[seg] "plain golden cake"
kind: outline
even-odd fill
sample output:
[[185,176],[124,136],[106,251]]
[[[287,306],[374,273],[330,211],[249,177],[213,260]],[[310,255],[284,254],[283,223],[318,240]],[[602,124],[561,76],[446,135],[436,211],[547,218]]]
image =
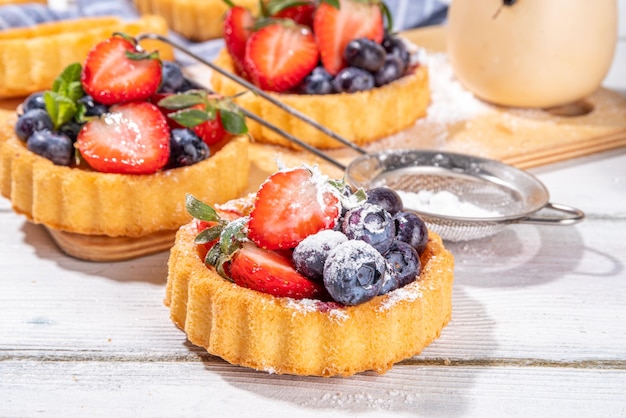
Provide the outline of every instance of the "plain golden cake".
[[[99,255],[97,250],[108,242],[126,245],[135,240],[163,238],[162,246],[146,246],[145,251],[152,252],[171,246],[176,229],[191,219],[182,202],[186,193],[195,193],[213,203],[220,203],[239,196],[247,186],[249,170],[248,139],[244,120],[229,100],[194,88],[176,63],[158,59],[158,52],[138,49],[134,38],[122,34],[112,36],[93,46],[82,64],[70,64],[55,80],[51,89],[28,96],[20,106],[16,115],[3,122],[0,139],[0,192],[11,201],[14,210],[35,223],[45,225],[66,252],[87,259],[129,258],[137,253],[111,250]],[[90,252],[89,246],[99,247]]]
[[[366,200],[347,196],[344,185],[335,193],[322,184],[330,184],[312,168],[282,169],[270,176],[255,195],[209,209],[192,197],[188,197],[188,205],[196,220],[181,227],[170,254],[165,304],[170,308],[172,321],[183,330],[192,343],[231,363],[271,373],[320,376],[349,375],[369,370],[384,373],[399,361],[418,354],[439,335],[450,319],[452,310],[453,258],[440,239],[400,208],[383,207],[386,196],[395,194],[389,189],[358,191],[353,196],[367,196]],[[391,241],[359,235],[360,227],[353,221],[364,211],[373,216],[384,212],[395,220],[382,228],[394,228]],[[332,195],[341,200],[339,212],[335,212],[336,202]],[[275,215],[267,215],[270,206]],[[394,226],[399,218],[403,226]]]
[[[134,3],[139,12],[143,14],[149,14],[162,16],[167,22],[170,28],[190,40],[198,42],[222,37],[222,19],[228,8],[224,0],[135,0]],[[245,7],[254,8],[258,7],[258,0],[236,0],[234,3]]]
[[[105,39],[115,32],[127,33],[132,36],[145,32],[157,33],[163,35],[167,35],[167,24],[163,18],[156,16],[144,16],[139,19],[131,21],[126,21],[116,17],[102,17],[84,18],[43,23],[31,27],[17,28],[0,31],[0,98],[19,97],[49,88],[57,75],[68,65],[77,62],[82,62],[93,45]],[[173,59],[173,51],[170,46],[156,41],[146,40],[141,43],[148,50],[158,48],[163,59]]]
[[[257,16],[241,7],[232,7],[225,18],[225,48],[214,61],[217,66],[231,73],[237,74],[278,100],[356,144],[363,145],[408,128],[425,115],[430,99],[428,68],[419,61],[419,49],[388,30],[392,23],[384,21],[384,2],[359,2],[352,0],[341,0],[339,8],[327,3],[304,2],[300,7],[309,7],[309,16],[301,9],[293,12],[293,7],[285,9],[268,9],[276,11]],[[241,106],[268,122],[317,148],[338,148],[344,145],[253,93],[244,93],[235,99]],[[245,87],[214,70],[211,74],[210,82],[213,89],[223,95],[234,96],[246,91]],[[251,120],[249,130],[256,140],[289,146],[293,144],[270,129]]]

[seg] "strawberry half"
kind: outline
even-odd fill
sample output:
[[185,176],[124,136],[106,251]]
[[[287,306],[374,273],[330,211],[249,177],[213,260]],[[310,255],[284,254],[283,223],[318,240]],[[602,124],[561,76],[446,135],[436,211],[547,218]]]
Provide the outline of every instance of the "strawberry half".
[[328,183],[322,182],[308,168],[297,168],[290,170],[280,171],[271,175],[261,186],[256,196],[255,205],[249,216],[248,231],[248,237],[260,247],[273,250],[295,248],[299,242],[308,236],[325,229],[332,229],[339,219],[340,211],[340,204],[338,194]]
[[326,293],[322,284],[314,282],[298,273],[294,268],[292,260],[288,257],[275,251],[263,250],[252,243],[248,242],[243,244],[242,248],[235,252],[229,267],[230,277],[237,285],[255,290],[279,297],[288,297],[298,299],[308,298],[319,299]]
[[250,36],[253,27],[255,23],[255,18],[249,10],[241,6],[233,6],[225,13],[223,24],[223,36],[226,48],[230,54],[237,70],[241,74],[245,74],[244,61],[247,40]]
[[109,105],[134,101],[143,101],[149,99],[157,90],[161,81],[161,63],[156,53],[146,53],[137,50],[135,41],[125,37],[113,36],[98,44],[91,49],[86,58],[81,76],[81,82],[86,93],[90,95],[98,102]]
[[319,51],[313,35],[310,29],[288,20],[282,20],[270,24],[253,33],[248,40],[245,57],[245,66],[254,84],[264,90],[270,91],[281,92],[296,86],[316,67],[319,59]]
[[170,149],[170,137],[168,125],[164,116],[155,105],[147,102],[138,102],[111,106],[108,113],[97,119],[93,119],[85,124],[79,133],[77,140],[77,146],[83,158],[94,169],[100,172],[130,174],[147,174],[155,172],[162,168],[168,161]]
[[335,75],[347,65],[343,56],[347,45],[351,40],[359,38],[368,38],[380,44],[384,35],[384,24],[380,1],[376,0],[363,1],[353,0],[340,0],[340,8],[338,9],[327,3],[320,4],[314,16],[313,29],[318,43],[323,66],[330,74]]

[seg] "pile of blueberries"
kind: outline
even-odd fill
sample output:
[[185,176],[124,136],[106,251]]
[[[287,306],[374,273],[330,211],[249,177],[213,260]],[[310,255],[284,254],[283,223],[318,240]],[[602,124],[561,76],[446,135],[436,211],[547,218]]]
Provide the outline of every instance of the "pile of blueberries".
[[344,52],[344,57],[348,65],[334,77],[321,66],[316,67],[302,82],[298,90],[305,94],[328,94],[345,92],[350,93],[368,90],[387,84],[403,76],[409,68],[411,63],[411,56],[404,41],[400,38],[391,34],[386,34],[381,44],[366,38],[358,38],[349,42]]
[[[18,138],[25,143],[28,149],[34,153],[48,159],[57,165],[68,166],[74,161],[75,151],[74,144],[81,128],[89,118],[99,117],[109,112],[109,107],[96,101],[91,95],[84,95],[78,101],[77,105],[84,107],[82,121],[75,118],[54,130],[52,121],[46,109],[44,98],[44,92],[36,92],[27,97],[22,104],[14,129]],[[194,164],[207,158],[210,153],[208,146],[190,129],[172,129],[170,141],[170,158],[167,168],[172,168]],[[196,87],[191,81],[185,78],[179,65],[170,61],[163,61],[162,70],[162,81],[157,93],[174,93],[183,92]]]
[[[324,230],[306,238],[294,249],[292,257],[296,270],[309,279],[323,282],[332,299],[345,305],[356,305],[409,284],[417,278],[421,271],[420,255],[424,252],[428,239],[428,231],[423,219],[413,212],[405,211],[400,196],[392,189],[385,187],[377,187],[367,191],[365,200],[351,208],[345,207],[336,228],[332,230]],[[344,198],[343,203],[351,201]]]

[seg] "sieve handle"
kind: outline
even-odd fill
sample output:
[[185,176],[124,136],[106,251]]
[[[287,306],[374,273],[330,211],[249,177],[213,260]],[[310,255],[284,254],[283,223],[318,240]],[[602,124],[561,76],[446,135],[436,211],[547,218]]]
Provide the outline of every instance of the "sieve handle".
[[[520,220],[521,223],[538,224],[570,225],[580,222],[585,218],[584,212],[576,208],[565,205],[549,202],[541,209],[532,216]],[[542,216],[540,212],[546,209],[561,213],[562,217],[554,216]]]

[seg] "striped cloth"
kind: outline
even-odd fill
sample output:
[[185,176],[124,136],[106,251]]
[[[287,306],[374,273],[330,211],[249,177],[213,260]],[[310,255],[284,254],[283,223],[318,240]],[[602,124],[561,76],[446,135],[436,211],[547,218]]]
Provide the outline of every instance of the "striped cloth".
[[[31,26],[43,22],[85,16],[96,16],[113,15],[128,19],[133,19],[137,17],[138,13],[133,4],[132,0],[75,0],[72,7],[64,10],[56,10],[42,4],[32,3],[17,5],[0,6],[0,30],[16,27]],[[393,16],[393,31],[399,31],[407,29],[438,24],[445,22],[449,0],[385,0]],[[224,46],[223,40],[219,39],[198,43],[192,43],[173,32],[169,34],[172,39],[184,45],[194,53],[208,60],[212,60]],[[184,65],[192,63],[191,59],[179,52],[176,56],[177,61]]]

